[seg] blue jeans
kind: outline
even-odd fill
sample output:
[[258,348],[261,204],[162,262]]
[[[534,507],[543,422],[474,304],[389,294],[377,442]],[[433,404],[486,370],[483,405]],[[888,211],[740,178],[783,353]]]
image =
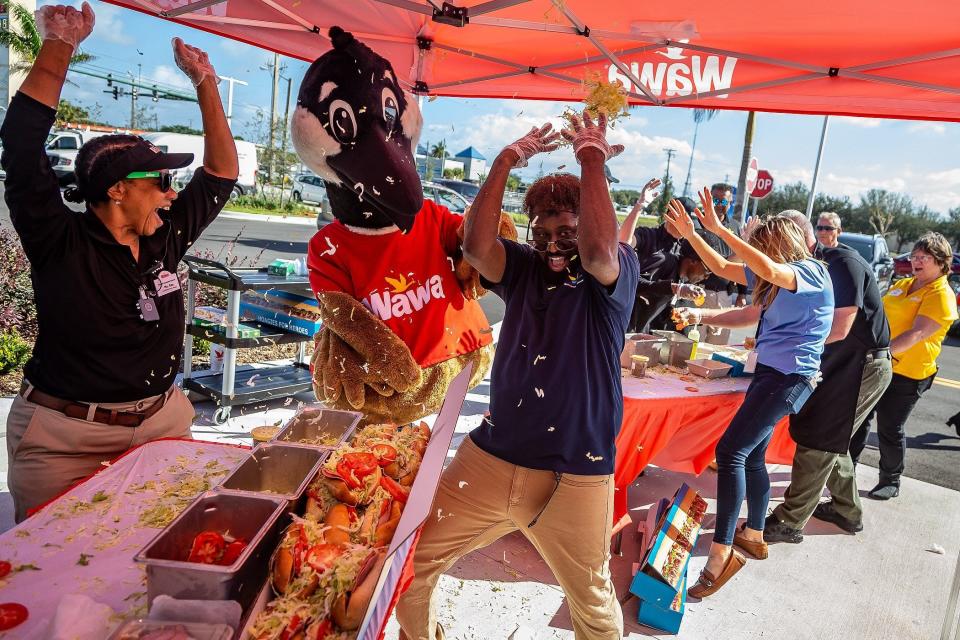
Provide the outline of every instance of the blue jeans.
[[765,454],[776,423],[789,414],[796,413],[810,396],[813,390],[807,378],[799,374],[784,374],[770,367],[758,364],[743,403],[715,448],[718,468],[717,495],[717,517],[713,542],[726,545],[732,545],[741,505],[746,495],[748,506],[747,527],[756,530],[763,530],[770,493],[770,483],[765,464]]

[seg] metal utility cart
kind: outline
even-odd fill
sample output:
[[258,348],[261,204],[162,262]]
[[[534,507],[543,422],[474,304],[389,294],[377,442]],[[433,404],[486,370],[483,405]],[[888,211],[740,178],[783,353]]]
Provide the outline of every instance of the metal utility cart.
[[[238,338],[240,296],[243,291],[283,291],[312,296],[307,276],[281,276],[269,274],[265,268],[232,269],[216,261],[190,256],[182,259],[188,266],[186,332],[184,344],[183,375],[183,387],[213,399],[220,405],[214,415],[214,424],[221,425],[229,419],[232,407],[290,396],[312,388],[312,380],[305,357],[305,343],[312,340],[310,336],[251,321],[243,324],[260,329],[260,336],[253,338]],[[197,281],[227,290],[226,335],[192,324],[195,308],[195,291]],[[278,344],[299,344],[297,356],[293,364],[236,372],[236,350]],[[191,357],[194,336],[225,347],[222,373],[202,372],[192,376]]]

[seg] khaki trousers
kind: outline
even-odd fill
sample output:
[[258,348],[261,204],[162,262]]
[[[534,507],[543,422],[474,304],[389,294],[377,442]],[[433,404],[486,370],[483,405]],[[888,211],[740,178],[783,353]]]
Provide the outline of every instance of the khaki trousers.
[[[484,452],[467,437],[441,478],[431,514],[424,527],[414,558],[415,579],[397,605],[397,620],[409,640],[443,640],[443,632],[438,627],[431,599],[439,577],[464,555],[489,545],[510,532],[520,530],[538,551],[557,579],[567,599],[577,640],[617,640],[623,636],[623,617],[610,577],[609,567],[612,520],[613,475],[590,476],[562,474],[558,484],[555,473],[516,466]],[[528,526],[543,508],[535,525]]]
[[112,460],[126,451],[149,441],[167,437],[190,438],[195,410],[180,388],[173,386],[164,394],[128,403],[100,403],[98,407],[123,411],[142,411],[166,395],[165,406],[138,427],[113,426],[74,418],[25,400],[20,394],[14,399],[7,421],[7,449],[9,464],[7,481],[14,501],[16,523],[23,521],[29,510],[43,504],[96,471],[103,462]]
[[[784,495],[784,502],[774,510],[774,515],[790,528],[801,530],[805,527],[820,501],[824,487],[828,488],[836,512],[852,522],[862,522],[862,507],[857,486],[855,466],[848,451],[840,454],[808,448],[798,445],[794,457],[790,483]],[[851,432],[855,433],[879,401],[890,382],[892,375],[892,362],[888,359],[877,359],[867,363],[863,370]]]

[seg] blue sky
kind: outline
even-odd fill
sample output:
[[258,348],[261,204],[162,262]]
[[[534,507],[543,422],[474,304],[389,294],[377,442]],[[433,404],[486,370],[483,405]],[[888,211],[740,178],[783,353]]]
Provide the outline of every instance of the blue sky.
[[[818,190],[854,198],[872,187],[906,193],[941,213],[960,205],[960,171],[955,152],[960,146],[960,124],[832,117]],[[260,68],[271,62],[274,54],[108,4],[93,2],[98,21],[92,36],[84,43],[83,50],[96,56],[97,71],[137,75],[140,62],[144,81],[190,89],[190,83],[174,65],[169,42],[175,35],[207,51],[219,74],[247,81],[249,86],[236,86],[233,110],[234,131],[250,140],[255,134],[247,126],[258,108],[270,110],[271,72]],[[556,125],[565,105],[560,103],[512,100],[440,99],[424,102],[425,127],[421,141],[435,143],[443,138],[454,153],[472,144],[491,161],[498,151],[537,124],[552,120]],[[679,189],[686,176],[693,133],[692,110],[678,108],[638,107],[611,134],[611,140],[627,145],[625,153],[609,163],[613,172],[621,181],[621,187],[639,187],[650,177],[664,174],[667,148],[677,149],[670,170]],[[770,171],[778,184],[811,179],[823,117],[760,113],[757,117],[754,153],[762,167]],[[738,177],[746,113],[725,110],[700,128],[692,176],[694,186]],[[106,82],[72,73],[76,86],[66,86],[63,97],[87,106],[99,103],[103,119],[120,125],[129,121],[130,99],[116,101],[105,93]],[[152,105],[159,123],[199,125],[199,111],[194,103],[140,102]],[[561,150],[543,158],[542,171],[575,170],[575,162],[569,150]],[[291,107],[308,64],[281,57],[285,76],[292,78]],[[520,174],[532,179],[542,167],[536,161]],[[286,82],[281,80],[278,108],[284,108]],[[226,101],[226,82],[220,85]]]

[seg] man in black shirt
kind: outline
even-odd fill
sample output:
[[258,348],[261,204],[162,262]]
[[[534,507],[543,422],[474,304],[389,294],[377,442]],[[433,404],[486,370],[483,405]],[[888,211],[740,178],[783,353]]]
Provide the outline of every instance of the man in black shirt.
[[86,2],[81,11],[65,6],[44,6],[38,11],[37,24],[43,43],[33,67],[9,107],[0,135],[3,145],[2,165],[7,173],[5,197],[13,223],[30,263],[39,327],[33,353],[26,366],[24,384],[7,418],[8,477],[17,521],[127,449],[161,437],[189,437],[194,408],[173,383],[180,366],[184,331],[184,303],[176,272],[178,261],[225,204],[238,175],[236,148],[221,106],[215,73],[204,52],[174,40],[175,61],[196,86],[205,132],[204,165],[180,194],[172,190],[169,170],[190,164],[193,154],[166,154],[137,136],[118,135],[96,138],[81,149],[77,157],[77,187],[64,196],[88,206],[80,215],[65,207],[43,146],[52,124],[71,55],[93,28],[94,14]]
[[[809,247],[816,257],[827,262],[834,291],[835,307],[833,322],[821,361],[822,380],[801,411],[790,418],[790,433],[797,444],[790,484],[784,496],[784,503],[776,508],[765,523],[764,538],[766,542],[800,543],[803,538],[802,530],[811,516],[830,522],[851,533],[862,531],[862,510],[856,484],[855,469],[848,450],[852,435],[877,403],[892,378],[892,362],[889,348],[890,332],[873,270],[854,249],[834,241],[832,246],[817,244],[811,224],[801,212],[789,211],[779,214],[791,219],[803,229]],[[824,503],[819,502],[824,486],[830,490],[832,499]]]

